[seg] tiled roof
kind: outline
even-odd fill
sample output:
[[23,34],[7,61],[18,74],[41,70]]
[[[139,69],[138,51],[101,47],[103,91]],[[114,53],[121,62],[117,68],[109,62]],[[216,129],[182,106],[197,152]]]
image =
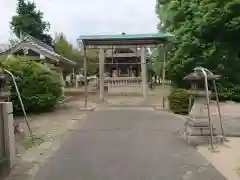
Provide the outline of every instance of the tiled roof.
[[[18,51],[20,47],[21,49],[22,47],[20,46],[26,46],[26,48],[30,48],[28,49],[34,48],[38,50],[38,52],[39,52],[48,56],[48,58],[56,61],[56,59],[59,61],[63,61],[70,64],[76,64],[75,62],[68,59],[56,53],[52,47],[31,36],[30,35],[26,35],[20,42],[13,46],[6,49],[2,52],[0,52],[0,56],[2,54],[10,54]],[[50,57],[55,57],[54,59]],[[31,50],[35,51],[33,49]]]

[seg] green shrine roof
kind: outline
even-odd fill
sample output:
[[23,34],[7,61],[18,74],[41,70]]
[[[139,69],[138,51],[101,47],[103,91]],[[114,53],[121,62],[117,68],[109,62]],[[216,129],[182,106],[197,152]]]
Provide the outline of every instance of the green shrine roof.
[[141,39],[158,38],[166,38],[172,36],[168,33],[156,33],[152,34],[123,34],[107,35],[90,35],[80,36],[80,39],[83,40],[99,40],[116,39]]
[[83,44],[86,45],[153,45],[162,44],[168,41],[169,38],[173,36],[169,33],[154,33],[152,34],[127,34],[107,35],[90,35],[80,36],[80,40],[82,40]]

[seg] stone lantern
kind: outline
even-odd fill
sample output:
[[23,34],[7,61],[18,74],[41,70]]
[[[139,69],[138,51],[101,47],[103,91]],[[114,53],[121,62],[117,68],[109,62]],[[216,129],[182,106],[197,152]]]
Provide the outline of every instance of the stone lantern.
[[[184,80],[189,81],[191,85],[191,90],[189,90],[190,97],[189,106],[189,110],[190,110],[189,114],[190,118],[194,121],[197,121],[203,123],[202,121],[206,121],[208,119],[207,104],[207,97],[205,96],[208,96],[210,100],[212,93],[212,91],[208,90],[208,94],[206,94],[205,84],[204,81],[205,81],[202,72],[197,71],[193,71],[195,72],[191,73],[185,77],[184,76]],[[220,75],[215,75],[209,71],[207,74],[207,80],[210,81],[218,80],[220,77]],[[192,101],[194,98],[194,100],[193,106],[192,103],[193,101]]]
[[9,100],[10,93],[9,91],[8,76],[5,74],[3,69],[1,67],[0,69],[0,102],[5,102]]
[[[184,132],[188,139],[189,135],[194,137],[199,136],[210,138],[211,149],[213,150],[213,136],[216,136],[215,129],[211,121],[210,102],[212,91],[209,91],[208,86],[208,82],[212,81],[213,83],[214,90],[217,97],[217,93],[215,81],[219,79],[221,75],[214,75],[213,73],[206,69],[201,67],[198,67],[193,70],[195,71],[184,77],[184,80],[189,81],[191,85],[191,90],[189,90],[190,97],[189,102],[189,117],[188,117],[186,122],[185,123],[185,127]],[[220,111],[219,104],[218,102],[219,114],[220,116]],[[218,96],[217,98],[217,103],[218,101]]]

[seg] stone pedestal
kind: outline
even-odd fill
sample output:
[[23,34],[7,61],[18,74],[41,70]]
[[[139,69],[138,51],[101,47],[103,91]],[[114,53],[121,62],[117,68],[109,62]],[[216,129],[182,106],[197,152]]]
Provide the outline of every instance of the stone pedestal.
[[205,95],[198,95],[195,99],[193,106],[185,124],[185,130],[189,135],[196,136],[208,136],[210,135],[210,131],[208,114],[208,110],[207,106],[206,97],[203,96]]
[[195,99],[195,100],[191,110],[189,114],[191,117],[198,118],[204,118],[208,117],[207,111],[209,110],[207,108],[206,97],[198,97],[196,98]]

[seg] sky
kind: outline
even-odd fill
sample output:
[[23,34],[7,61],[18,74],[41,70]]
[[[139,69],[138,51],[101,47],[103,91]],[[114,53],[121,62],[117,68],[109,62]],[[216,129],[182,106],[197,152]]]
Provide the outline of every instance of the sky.
[[[40,9],[44,14],[44,19],[48,21],[51,25],[50,33],[53,35],[60,32],[65,34],[69,41],[75,43],[77,38],[81,35],[104,34],[120,34],[124,32],[128,34],[133,33],[152,33],[157,32],[156,28],[158,21],[155,11],[155,6],[156,0],[67,0],[35,0],[38,9]],[[0,38],[0,44],[8,43],[9,38],[13,37],[9,27],[9,22],[16,11],[16,6],[17,0],[0,0],[0,15],[1,19]]]

